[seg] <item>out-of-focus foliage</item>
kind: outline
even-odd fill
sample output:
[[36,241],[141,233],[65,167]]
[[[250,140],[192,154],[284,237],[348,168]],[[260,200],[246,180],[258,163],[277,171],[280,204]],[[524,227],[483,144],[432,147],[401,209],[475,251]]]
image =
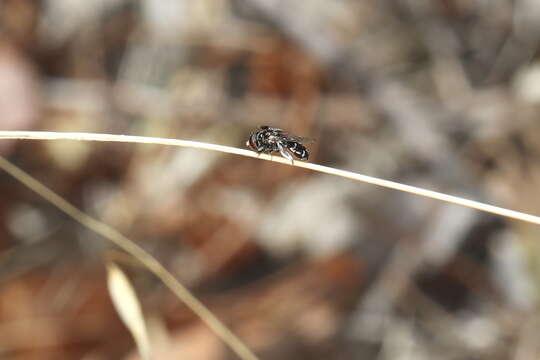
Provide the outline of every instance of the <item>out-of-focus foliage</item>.
[[[176,0],[144,1],[0,0],[0,130],[82,131],[183,138],[243,147],[249,133],[264,123],[317,139],[310,147],[311,161],[459,195],[540,215],[540,2],[533,0],[386,0],[382,1]],[[540,289],[539,228],[488,216],[478,212],[278,164],[189,149],[173,149],[160,146],[72,142],[0,142],[0,152],[80,208],[116,228],[153,253],[263,359],[540,359],[538,300]],[[67,218],[5,174],[0,174],[0,358],[13,359],[136,359],[134,345],[108,298],[103,260],[109,244]],[[158,359],[225,359],[233,357],[208,329],[143,269],[125,259],[142,304]]]

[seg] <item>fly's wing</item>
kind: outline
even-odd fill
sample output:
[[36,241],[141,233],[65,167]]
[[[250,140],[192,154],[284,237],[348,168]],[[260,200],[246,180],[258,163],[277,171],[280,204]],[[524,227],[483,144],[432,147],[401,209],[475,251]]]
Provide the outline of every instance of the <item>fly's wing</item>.
[[284,141],[296,142],[301,143],[305,143],[314,142],[315,140],[316,139],[306,137],[291,135],[287,132],[282,129],[266,126],[260,126],[260,127],[263,131],[267,131],[271,132],[275,135],[280,137]]
[[283,133],[282,135],[285,140],[288,141],[300,143],[300,144],[305,143],[315,142],[315,139],[306,137],[290,135],[287,133]]
[[285,131],[283,129],[277,128],[266,126],[259,126],[259,129],[263,131],[268,131],[278,133],[284,133]]

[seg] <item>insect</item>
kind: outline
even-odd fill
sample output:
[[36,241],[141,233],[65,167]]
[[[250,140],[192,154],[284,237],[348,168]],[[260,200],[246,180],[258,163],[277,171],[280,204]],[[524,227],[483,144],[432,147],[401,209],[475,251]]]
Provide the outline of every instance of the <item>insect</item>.
[[313,141],[313,139],[290,135],[282,129],[269,127],[270,126],[260,126],[258,130],[251,133],[246,145],[259,154],[262,153],[270,154],[278,151],[283,157],[293,162],[293,156],[300,160],[308,160],[309,156],[308,149],[302,144],[306,142]]

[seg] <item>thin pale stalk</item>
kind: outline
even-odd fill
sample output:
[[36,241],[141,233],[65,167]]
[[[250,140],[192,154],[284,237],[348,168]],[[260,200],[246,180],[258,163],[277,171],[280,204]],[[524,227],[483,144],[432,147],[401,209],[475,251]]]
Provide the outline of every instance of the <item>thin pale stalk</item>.
[[257,358],[241,340],[235,335],[207,308],[184,286],[150,254],[131,240],[110,226],[86,214],[68,202],[34,178],[4,158],[0,156],[0,168],[4,170],[33,191],[44,198],[73,219],[107,239],[141,262],[147,269],[155,275],[211,329],[243,360],[257,360]]
[[459,205],[502,216],[540,225],[540,217],[533,215],[483,203],[455,196],[395,182],[347,171],[305,162],[295,161],[292,165],[288,160],[275,156],[271,157],[264,154],[258,155],[251,151],[232,147],[201,142],[166,138],[135,136],[89,133],[65,132],[8,131],[0,131],[0,138],[43,140],[69,140],[100,141],[157,144],[195,148],[216,151],[250,157],[254,157],[308,169],[380,186],[417,195]]

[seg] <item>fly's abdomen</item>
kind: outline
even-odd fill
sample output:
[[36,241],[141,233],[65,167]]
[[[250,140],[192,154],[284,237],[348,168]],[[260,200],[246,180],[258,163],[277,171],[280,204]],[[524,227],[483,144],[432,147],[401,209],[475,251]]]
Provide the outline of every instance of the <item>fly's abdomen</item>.
[[308,160],[309,156],[309,154],[306,147],[305,147],[301,144],[297,142],[293,142],[289,141],[288,143],[287,141],[287,148],[292,152],[294,156],[303,161]]

